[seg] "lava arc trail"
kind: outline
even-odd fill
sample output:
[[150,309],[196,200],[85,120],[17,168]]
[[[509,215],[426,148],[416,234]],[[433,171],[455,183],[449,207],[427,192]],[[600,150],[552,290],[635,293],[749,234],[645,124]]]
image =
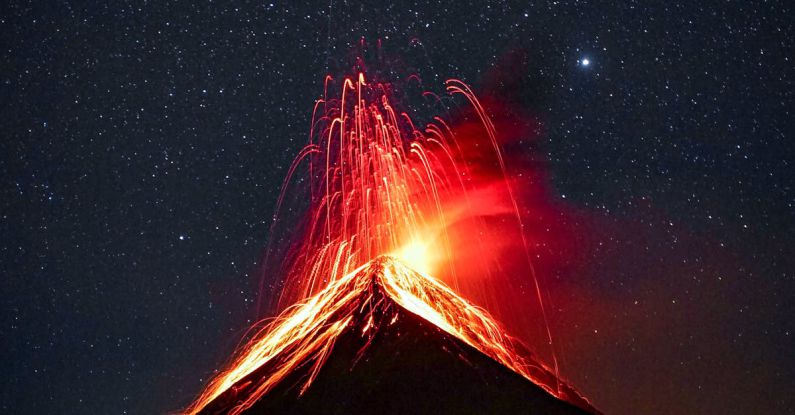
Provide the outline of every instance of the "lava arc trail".
[[[277,203],[277,216],[292,182],[305,166],[308,176],[308,204],[305,221],[288,256],[280,306],[289,305],[280,316],[259,330],[240,350],[230,365],[215,378],[186,412],[196,414],[232,397],[234,402],[226,413],[244,413],[298,368],[310,368],[301,381],[300,394],[310,388],[339,337],[357,327],[359,337],[366,338],[389,323],[374,312],[376,291],[384,298],[545,389],[549,394],[592,411],[586,400],[560,381],[554,354],[551,369],[530,358],[485,311],[457,295],[459,285],[472,283],[459,278],[461,270],[478,261],[485,262],[490,254],[484,235],[490,231],[479,218],[505,214],[521,228],[522,221],[514,194],[506,177],[505,166],[496,138],[496,130],[486,111],[467,85],[457,80],[446,81],[449,95],[465,97],[481,127],[479,152],[489,152],[500,172],[501,180],[477,178],[464,145],[449,124],[438,116],[420,130],[408,114],[393,105],[394,85],[367,81],[364,74],[342,80],[337,95],[328,95],[334,80],[326,78],[323,97],[316,102],[313,112],[309,143],[301,150],[290,167]],[[462,258],[455,253],[461,244],[477,244],[482,247],[478,258]],[[542,296],[528,257],[528,264],[542,315],[544,311]],[[547,324],[547,343],[553,344]],[[377,266],[378,272],[365,273]]]

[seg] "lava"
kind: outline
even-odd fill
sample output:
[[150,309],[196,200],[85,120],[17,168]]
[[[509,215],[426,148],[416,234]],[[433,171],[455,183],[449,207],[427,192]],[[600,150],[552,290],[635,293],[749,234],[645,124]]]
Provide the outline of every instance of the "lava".
[[[288,191],[304,164],[306,168],[307,206],[304,225],[293,232],[297,235],[285,262],[284,279],[278,307],[284,310],[279,317],[259,330],[241,348],[233,362],[214,379],[185,413],[196,414],[227,390],[247,390],[246,396],[232,413],[240,413],[261,398],[298,365],[306,361],[314,361],[311,373],[302,386],[302,392],[311,384],[338,336],[351,325],[355,305],[370,303],[353,300],[373,294],[373,282],[360,277],[362,269],[378,264],[385,270],[377,283],[394,302],[515,371],[562,399],[580,399],[572,389],[560,383],[556,357],[552,350],[552,368],[528,361],[504,330],[483,310],[458,296],[459,285],[483,283],[459,278],[474,266],[488,273],[502,237],[486,224],[493,217],[507,218],[517,227],[546,331],[548,345],[553,345],[540,288],[532,267],[516,198],[507,178],[505,162],[496,138],[497,131],[485,108],[466,84],[454,79],[446,82],[450,96],[463,96],[474,111],[474,123],[480,126],[475,143],[463,141],[445,120],[437,116],[423,128],[418,128],[406,110],[402,112],[394,102],[394,85],[367,81],[363,72],[356,77],[342,79],[338,95],[328,95],[334,79],[326,77],[323,97],[315,101],[308,144],[300,151],[290,167],[278,199],[272,232]],[[497,168],[497,178],[479,175],[472,160],[485,158]],[[475,247],[476,255],[457,255],[462,246]],[[250,377],[262,367],[268,367],[268,372],[255,380]],[[376,321],[365,328],[375,330]]]
[[[308,164],[309,205],[307,209],[308,224],[294,249],[280,301],[282,307],[316,293],[329,282],[348,274],[351,270],[383,254],[395,254],[411,267],[434,275],[445,274],[453,288],[459,284],[456,267],[459,262],[453,248],[461,237],[475,243],[486,233],[476,225],[454,230],[456,226],[473,218],[513,212],[517,221],[521,222],[514,196],[504,177],[505,165],[496,140],[494,126],[471,90],[459,80],[448,80],[447,87],[450,95],[464,95],[476,110],[480,121],[482,142],[492,148],[468,154],[450,126],[437,116],[420,131],[406,111],[398,111],[390,100],[392,85],[382,83],[368,84],[361,72],[356,80],[345,78],[338,97],[329,98],[327,93],[315,103],[309,141],[291,165],[276,207],[277,213],[281,210],[285,194],[301,163]],[[480,158],[485,151],[493,155],[503,176],[501,180],[486,182],[472,172],[469,158]],[[324,90],[328,91],[331,78],[327,76]]]
[[364,338],[372,338],[382,324],[395,324],[398,314],[374,311],[394,304],[420,317],[535,383],[557,397],[593,411],[589,403],[568,386],[559,384],[551,370],[531,358],[485,311],[463,299],[435,278],[413,271],[393,257],[382,256],[335,280],[311,298],[288,309],[285,313],[265,327],[231,364],[230,369],[220,374],[186,413],[199,413],[223,394],[228,394],[223,401],[232,408],[226,413],[240,414],[246,411],[293,371],[304,365],[312,365],[300,388],[301,394],[311,385],[334,345],[343,332],[361,325],[356,322],[366,321],[358,334]]

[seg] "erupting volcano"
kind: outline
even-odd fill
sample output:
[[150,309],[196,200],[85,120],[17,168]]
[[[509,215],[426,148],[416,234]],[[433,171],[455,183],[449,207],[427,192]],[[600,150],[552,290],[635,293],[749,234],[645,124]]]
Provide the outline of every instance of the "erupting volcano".
[[[303,225],[293,230],[294,243],[281,251],[286,257],[280,305],[291,305],[256,333],[186,411],[190,414],[295,413],[569,413],[597,412],[575,390],[560,381],[553,349],[551,367],[545,366],[511,336],[482,308],[461,297],[462,292],[488,286],[495,250],[491,242],[507,236],[488,224],[494,216],[512,222],[525,254],[526,266],[546,331],[547,343],[553,345],[539,286],[530,261],[517,201],[507,177],[494,123],[470,89],[462,81],[449,80],[446,87],[451,96],[462,95],[470,107],[479,132],[464,136],[442,118],[436,117],[420,131],[409,115],[393,106],[394,86],[386,83],[368,83],[361,72],[356,79],[343,79],[339,97],[328,98],[331,77],[326,77],[324,97],[317,101],[313,113],[310,140],[292,163],[278,202],[274,223],[301,164],[307,163],[306,189],[308,204]],[[481,174],[483,163],[495,166],[498,176]],[[483,272],[483,279],[473,279],[470,275]]]

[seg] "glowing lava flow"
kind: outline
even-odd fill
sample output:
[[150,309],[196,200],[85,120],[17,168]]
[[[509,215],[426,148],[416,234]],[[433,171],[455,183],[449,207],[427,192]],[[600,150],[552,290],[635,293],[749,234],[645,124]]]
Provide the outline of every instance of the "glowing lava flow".
[[[564,385],[562,390],[556,390],[555,375],[548,369],[525,357],[529,355],[521,350],[494,320],[483,310],[469,303],[436,279],[413,271],[392,257],[382,256],[334,281],[310,299],[289,309],[281,316],[262,330],[261,334],[233,362],[230,369],[216,378],[187,413],[197,413],[217,399],[224,401],[230,414],[239,414],[249,408],[301,365],[311,364],[301,388],[301,394],[314,380],[337,339],[346,330],[359,328],[361,337],[371,336],[383,324],[393,324],[400,314],[384,311],[395,304],[424,319],[544,388],[550,393],[585,408],[591,409],[587,402],[574,391]],[[266,373],[256,373],[263,367],[267,368]]]
[[[232,413],[240,413],[261,398],[301,362],[313,361],[311,373],[302,388],[309,387],[337,338],[351,323],[357,307],[369,302],[360,298],[373,295],[374,287],[381,287],[394,302],[496,360],[563,399],[579,399],[574,391],[558,382],[557,363],[549,370],[525,359],[493,319],[432,277],[444,270],[453,289],[457,287],[455,251],[449,228],[462,220],[480,215],[512,213],[521,227],[517,204],[506,180],[501,181],[510,201],[500,200],[493,193],[478,188],[462,148],[451,128],[440,117],[420,131],[406,112],[398,112],[390,102],[391,86],[387,84],[368,84],[361,73],[356,80],[344,79],[338,99],[327,97],[331,77],[326,77],[324,98],[318,100],[313,111],[310,141],[292,163],[277,203],[277,216],[299,164],[308,163],[309,202],[307,220],[289,261],[280,304],[295,304],[251,338],[228,368],[215,378],[186,413],[196,414],[227,391],[247,391]],[[448,93],[465,95],[481,121],[484,135],[504,178],[506,169],[495,138],[495,128],[481,105],[466,85],[454,79],[448,82]],[[366,267],[382,266],[376,282],[361,276]],[[478,244],[479,229],[469,229],[466,243]],[[531,274],[543,315],[543,305],[535,276]],[[396,257],[408,267],[382,256]]]

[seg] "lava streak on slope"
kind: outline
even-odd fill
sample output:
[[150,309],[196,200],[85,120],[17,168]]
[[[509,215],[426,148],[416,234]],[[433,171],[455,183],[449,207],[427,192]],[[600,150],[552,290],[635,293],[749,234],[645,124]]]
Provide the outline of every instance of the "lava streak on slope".
[[[307,390],[318,375],[337,341],[345,333],[354,332],[364,341],[356,356],[364,355],[371,341],[386,327],[395,324],[401,316],[400,310],[408,311],[498,362],[544,389],[550,394],[590,412],[595,412],[588,402],[569,387],[558,382],[556,376],[513,341],[485,311],[469,303],[436,279],[411,270],[393,257],[381,256],[333,282],[307,301],[292,307],[263,330],[234,361],[230,369],[214,380],[188,413],[245,413],[290,375],[300,370],[305,373],[298,386],[301,395]],[[581,413],[572,407],[555,403],[560,409],[550,413]]]

